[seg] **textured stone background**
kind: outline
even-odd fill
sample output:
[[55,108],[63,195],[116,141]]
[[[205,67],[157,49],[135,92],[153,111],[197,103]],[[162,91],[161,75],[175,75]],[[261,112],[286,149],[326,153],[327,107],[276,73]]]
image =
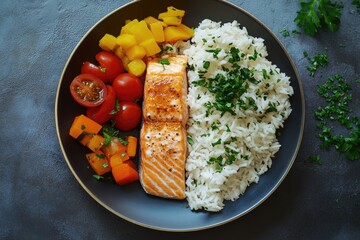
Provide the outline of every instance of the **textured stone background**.
[[[334,151],[319,150],[319,142],[315,136],[315,121],[312,113],[322,101],[315,92],[315,86],[324,82],[329,75],[340,73],[352,84],[354,99],[351,106],[359,117],[359,86],[354,83],[360,76],[359,65],[360,43],[360,18],[350,0],[344,1],[340,29],[337,33],[323,32],[314,38],[303,35],[284,38],[279,31],[284,28],[291,30],[297,29],[293,21],[299,8],[298,0],[272,0],[232,1],[252,14],[268,26],[278,36],[290,53],[299,71],[305,92],[307,113],[303,143],[294,166],[282,184],[269,199],[249,214],[223,226],[204,231],[191,233],[167,233],[146,229],[127,222],[115,216],[96,203],[80,186],[70,172],[60,150],[56,136],[54,115],[55,97],[58,81],[66,61],[76,44],[92,25],[109,12],[129,1],[113,1],[87,0],[71,1],[67,0],[27,1],[1,0],[0,8],[0,150],[0,239],[225,239],[360,239],[360,162],[350,162]],[[315,53],[327,51],[330,61],[328,68],[319,70],[316,78],[309,77],[306,68],[309,62],[302,56],[305,49],[312,57]],[[320,154],[324,161],[322,166],[305,162],[310,154]]]

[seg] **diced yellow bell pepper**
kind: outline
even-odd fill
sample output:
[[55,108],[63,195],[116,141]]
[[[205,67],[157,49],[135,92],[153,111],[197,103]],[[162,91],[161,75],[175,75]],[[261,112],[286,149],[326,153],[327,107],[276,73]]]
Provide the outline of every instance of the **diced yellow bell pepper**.
[[116,42],[116,37],[110,34],[106,34],[100,39],[99,44],[100,48],[101,48],[106,51],[113,51],[119,45]]
[[169,17],[165,17],[163,18],[163,22],[167,24],[168,25],[177,26],[181,24],[182,20],[182,18],[180,17],[174,16],[176,17],[171,16]]
[[164,29],[165,39],[166,41],[172,43],[181,40],[185,40],[189,39],[189,35],[184,31],[178,27],[174,26],[169,26]]
[[139,43],[149,39],[153,38],[152,32],[151,32],[146,23],[144,20],[141,21],[135,24],[130,28],[129,29],[130,33],[134,35],[136,39],[137,42]]
[[194,33],[194,29],[190,28],[187,26],[183,24],[181,24],[177,27],[180,29],[184,31],[188,35],[188,39],[189,38],[193,37]]
[[150,39],[144,41],[139,44],[141,46],[145,49],[146,53],[146,56],[152,56],[160,52],[162,50],[156,42],[154,38],[150,38]]
[[116,43],[124,49],[126,50],[127,49],[131,47],[136,45],[137,44],[135,36],[131,34],[123,33],[125,34],[120,34],[117,38]]
[[163,20],[164,17],[181,17],[181,18],[185,15],[185,11],[183,10],[176,9],[176,8],[171,6],[167,8],[167,12],[160,13],[158,16],[158,20],[159,19]]
[[144,72],[146,68],[146,66],[145,62],[141,59],[134,59],[136,60],[132,60],[127,66],[128,68],[128,72],[136,76],[141,76]]
[[174,15],[175,16],[183,17],[185,14],[185,10],[181,10],[176,8],[172,6],[168,6],[170,7],[167,7],[167,12],[168,12]]
[[125,25],[131,22],[133,20],[128,19],[126,20],[125,21]]
[[150,25],[153,23],[159,22],[161,23],[163,27],[165,27],[168,25],[163,22],[151,16],[148,17],[147,16],[144,20],[147,24],[150,29]]
[[123,63],[124,68],[128,73],[129,70],[128,65],[130,61],[128,57],[125,55],[121,58],[121,59]]
[[124,49],[120,46],[116,48],[114,52],[115,56],[116,54],[120,59],[124,56],[125,52],[124,54]]
[[128,60],[141,59],[146,55],[146,51],[145,50],[142,46],[136,45],[132,47],[127,49],[125,52],[127,56],[130,59]]
[[124,26],[123,26],[121,30],[121,34],[126,33],[130,33],[129,29],[134,25],[138,23],[139,22],[138,19],[135,19],[129,22]]
[[165,40],[164,29],[162,24],[163,23],[159,21],[150,24],[150,29],[153,35],[156,42],[159,43],[164,42]]

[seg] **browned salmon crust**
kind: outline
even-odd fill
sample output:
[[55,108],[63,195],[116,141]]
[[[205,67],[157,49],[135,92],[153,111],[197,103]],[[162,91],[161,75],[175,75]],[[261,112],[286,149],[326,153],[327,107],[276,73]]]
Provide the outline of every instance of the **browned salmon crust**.
[[166,65],[158,63],[157,58],[148,62],[146,78],[144,90],[144,98],[143,113],[145,121],[180,122],[185,126],[188,119],[188,107],[186,102],[187,92],[187,81],[186,72],[187,56],[179,56],[177,57],[172,57],[168,58],[170,64]]
[[186,70],[187,58],[183,56],[167,58],[171,64],[167,65],[161,64],[155,59],[148,62],[147,71],[145,82],[143,111],[144,117],[144,123],[141,130],[140,139],[141,156],[140,167],[140,181],[145,192],[152,195],[168,198],[181,199],[185,199],[185,164],[187,152],[187,141],[186,132],[184,127],[188,119],[188,108],[186,103],[187,91],[187,85]]

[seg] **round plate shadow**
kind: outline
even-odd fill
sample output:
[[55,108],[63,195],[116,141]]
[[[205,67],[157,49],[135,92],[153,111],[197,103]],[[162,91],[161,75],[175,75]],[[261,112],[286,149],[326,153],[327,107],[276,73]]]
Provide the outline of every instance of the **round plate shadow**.
[[[70,56],[65,66],[59,83],[56,97],[55,114],[56,125],[59,142],[65,159],[74,176],[86,192],[101,205],[116,215],[133,223],[149,228],[166,231],[193,231],[205,229],[221,225],[238,218],[251,211],[269,197],[280,184],[287,174],[295,160],[302,138],[304,126],[305,112],[304,96],[301,83],[294,64],[283,46],[273,33],[263,24],[250,14],[238,7],[228,2],[215,0],[160,0],[154,1],[145,0],[132,2],[117,9],[107,15],[88,31],[78,44]],[[292,113],[286,121],[279,138],[282,147],[273,160],[272,168],[268,172],[261,176],[259,182],[250,186],[244,194],[236,201],[227,201],[223,210],[218,213],[211,213],[200,211],[195,212],[190,210],[186,201],[169,200],[151,196],[146,194],[139,183],[135,183],[122,187],[104,182],[96,181],[93,177],[93,173],[84,156],[89,151],[70,136],[68,132],[74,117],[85,112],[84,108],[77,104],[72,98],[69,91],[69,86],[73,78],[80,73],[81,66],[84,61],[95,61],[94,56],[99,50],[98,41],[106,32],[118,36],[121,26],[126,20],[136,18],[141,19],[150,15],[157,16],[160,12],[164,12],[169,5],[186,11],[183,22],[189,26],[196,27],[202,20],[207,18],[215,21],[228,22],[236,20],[247,29],[250,35],[263,38],[269,54],[268,59],[278,66],[285,73],[291,78],[291,84],[295,94],[291,97]],[[139,128],[124,135],[139,134]]]

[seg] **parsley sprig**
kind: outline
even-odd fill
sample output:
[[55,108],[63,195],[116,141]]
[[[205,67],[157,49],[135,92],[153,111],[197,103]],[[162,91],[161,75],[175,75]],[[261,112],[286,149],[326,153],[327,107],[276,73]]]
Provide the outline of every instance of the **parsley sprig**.
[[338,3],[334,2],[330,0],[312,0],[308,1],[300,1],[301,9],[297,13],[297,17],[293,20],[297,23],[298,27],[303,28],[305,33],[311,36],[315,36],[319,29],[324,28],[329,30],[333,32],[337,31],[339,27],[342,5]]

